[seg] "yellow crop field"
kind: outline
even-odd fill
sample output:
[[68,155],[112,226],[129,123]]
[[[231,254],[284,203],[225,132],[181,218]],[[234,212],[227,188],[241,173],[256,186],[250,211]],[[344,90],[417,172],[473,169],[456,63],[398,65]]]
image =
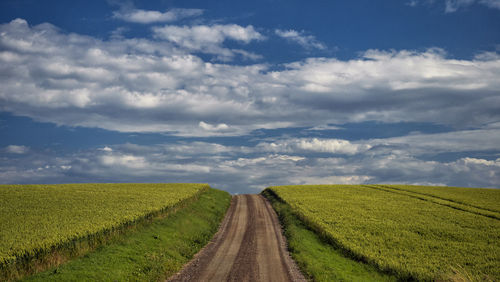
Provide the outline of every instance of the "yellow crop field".
[[67,247],[83,240],[93,241],[89,243],[97,246],[102,239],[101,235],[115,231],[173,208],[180,203],[210,188],[205,184],[63,184],[61,185],[0,185],[0,270],[9,268],[16,264],[25,263],[42,258],[55,249]]
[[470,189],[447,187],[424,187],[397,185],[305,185],[301,186],[283,186],[267,188],[281,200],[290,206],[296,215],[326,240],[344,251],[347,255],[375,266],[382,271],[394,274],[401,279],[433,280],[452,279],[458,276],[468,276],[475,277],[479,280],[500,280],[500,215],[498,211],[500,203],[500,190],[490,189]]

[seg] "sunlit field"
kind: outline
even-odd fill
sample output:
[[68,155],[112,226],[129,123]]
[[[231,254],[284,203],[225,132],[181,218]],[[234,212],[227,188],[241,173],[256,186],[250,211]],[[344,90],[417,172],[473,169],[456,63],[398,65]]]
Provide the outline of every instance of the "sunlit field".
[[500,201],[500,190],[488,189],[470,189],[446,187],[431,187],[376,185],[315,185],[313,186],[284,186],[268,188],[292,208],[293,212],[324,239],[333,245],[342,249],[346,255],[360,261],[376,266],[380,271],[393,274],[402,279],[432,280],[437,279],[448,279],[458,275],[475,277],[479,279],[500,279],[500,262],[500,213],[497,208]]
[[0,265],[3,270],[16,265],[29,265],[29,268],[36,268],[39,261],[58,250],[76,252],[97,246],[110,235],[143,220],[147,219],[174,208],[181,203],[210,188],[205,184],[67,184],[63,185],[0,185]]

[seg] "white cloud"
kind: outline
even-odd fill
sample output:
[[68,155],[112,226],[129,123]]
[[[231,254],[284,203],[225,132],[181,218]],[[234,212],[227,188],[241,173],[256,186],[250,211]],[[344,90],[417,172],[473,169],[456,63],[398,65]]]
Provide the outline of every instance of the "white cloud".
[[362,150],[366,150],[370,148],[369,146],[365,146],[355,145],[346,140],[331,139],[327,140],[322,140],[315,138],[311,140],[300,140],[296,147],[305,150],[333,153],[337,153],[354,154]]
[[153,152],[141,152],[141,154],[132,154],[129,152],[123,151],[104,155],[97,157],[95,165],[100,168],[103,172],[110,170],[112,175],[119,176],[130,174],[136,177],[158,176],[162,174],[189,173],[210,173],[210,167],[204,165],[179,163],[179,160],[165,162],[165,156],[158,155],[157,147]]
[[258,145],[261,148],[266,151],[279,152],[293,152],[302,151],[317,152],[337,154],[346,154],[351,155],[371,149],[371,145],[365,144],[354,144],[346,140],[336,139],[301,138],[294,138],[292,139],[278,140],[278,141],[269,143],[267,142],[263,142]]
[[124,9],[117,11],[113,12],[113,17],[119,19],[129,22],[145,24],[155,23],[162,22],[173,22],[184,18],[200,16],[204,11],[200,9],[190,9],[174,8],[162,13],[163,12],[149,10],[135,9]]
[[292,177],[289,182],[293,185],[309,185],[332,184],[355,184],[366,183],[370,181],[374,177],[369,176],[357,175],[347,175],[343,176],[335,176],[313,177],[304,176],[296,177]]
[[254,40],[263,40],[264,36],[255,30],[251,25],[244,27],[234,24],[229,24],[225,25],[215,25],[177,26],[169,25],[161,27],[154,27],[153,31],[156,37],[165,40],[169,41],[183,48],[193,51],[213,54],[217,54],[221,59],[230,59],[237,53],[251,59],[259,58],[257,55],[241,50],[233,50],[222,47],[223,42],[229,39],[245,44],[247,44]]
[[5,149],[5,150],[7,153],[16,154],[24,154],[28,152],[29,151],[29,147],[21,145],[8,145]]
[[107,166],[122,166],[128,168],[135,169],[144,168],[148,164],[147,163],[144,157],[139,157],[132,155],[103,155],[105,156],[101,156],[101,164]]
[[265,156],[252,158],[243,158],[243,157],[233,160],[228,160],[223,163],[223,166],[240,167],[247,167],[255,165],[278,165],[279,163],[283,164],[288,163],[295,163],[306,159],[305,157],[275,154]]
[[288,30],[275,29],[275,34],[290,41],[294,42],[298,44],[307,49],[312,48],[320,49],[321,50],[326,49],[326,46],[322,43],[318,41],[317,41],[315,37],[311,35],[305,35],[304,32],[300,32],[292,29]]
[[[212,156],[222,154],[220,155],[231,153],[235,151],[242,153],[248,153],[247,149],[243,147],[235,148],[230,147],[215,143],[201,142],[194,141],[196,142],[191,142],[172,144],[166,144],[162,146],[162,150],[171,154],[175,156],[185,157],[202,156],[208,155]],[[135,145],[129,144],[124,147],[128,150],[133,150],[131,147]],[[134,150],[134,151],[138,152],[142,152],[145,147],[139,146],[139,150]]]
[[296,162],[301,161],[307,159],[304,157],[295,156],[283,155],[275,155],[271,157],[273,157],[277,159],[286,161],[290,160],[294,162]]
[[500,167],[500,158],[495,160],[487,160],[467,157],[465,158],[460,159],[460,162],[462,162],[465,164],[486,165],[484,166],[495,166]]
[[210,131],[227,131],[229,128],[226,124],[222,123],[221,124],[213,125],[206,123],[202,121],[199,124],[200,127],[205,130]]
[[367,121],[390,122],[427,122],[444,124],[457,128],[476,128],[499,121],[500,56],[490,53],[468,60],[449,59],[443,50],[433,49],[422,52],[404,50],[396,51],[368,50],[358,58],[339,60],[335,58],[312,58],[287,64],[280,70],[270,70],[270,66],[262,64],[246,65],[208,62],[193,54],[197,48],[213,49],[217,56],[231,56],[238,51],[223,47],[224,40],[233,39],[243,44],[263,38],[252,26],[243,27],[234,25],[194,26],[168,26],[161,32],[168,40],[129,39],[119,38],[107,41],[76,34],[64,34],[49,23],[30,27],[25,20],[18,19],[0,26],[0,110],[59,125],[93,127],[126,132],[162,132],[183,136],[227,136],[244,135],[259,128],[313,127],[319,124],[338,124]]

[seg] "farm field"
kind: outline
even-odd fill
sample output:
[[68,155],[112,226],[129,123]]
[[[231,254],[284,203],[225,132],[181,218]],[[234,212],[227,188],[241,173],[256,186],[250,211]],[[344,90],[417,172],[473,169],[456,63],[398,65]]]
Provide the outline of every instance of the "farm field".
[[342,250],[326,242],[317,234],[306,226],[293,212],[290,206],[276,198],[273,194],[267,190],[262,193],[271,203],[273,208],[278,215],[285,235],[287,239],[287,245],[291,255],[302,271],[305,277],[313,281],[323,282],[338,281],[397,281],[395,276],[381,272],[371,265],[354,260],[344,255]]
[[163,281],[168,277],[177,272],[203,247],[210,241],[216,231],[229,206],[231,198],[229,193],[215,189],[209,189],[199,195],[197,200],[189,202],[186,206],[173,213],[169,214],[165,217],[160,216],[149,223],[117,237],[107,244],[98,248],[94,251],[61,265],[25,278],[23,281]]
[[15,277],[20,274],[38,271],[48,265],[57,265],[66,257],[73,257],[99,246],[109,237],[150,218],[173,209],[210,188],[205,184],[64,184],[62,185],[0,185],[0,269],[5,277]]
[[[266,190],[276,196],[290,207],[294,214],[325,241],[344,252],[345,256],[367,263],[386,273],[394,275],[399,279],[436,280],[444,280],[470,276],[478,280],[500,280],[500,223],[493,200],[500,194],[500,190],[486,189],[469,189],[446,187],[429,187],[373,185],[305,185],[271,187]],[[470,206],[475,210],[467,210]]]

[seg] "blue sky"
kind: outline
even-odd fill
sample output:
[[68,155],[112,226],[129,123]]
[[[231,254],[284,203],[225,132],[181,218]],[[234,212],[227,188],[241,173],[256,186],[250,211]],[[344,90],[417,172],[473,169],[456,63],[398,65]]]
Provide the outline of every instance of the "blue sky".
[[334,183],[401,183],[500,188],[500,0],[304,1],[19,1],[3,0],[0,5],[0,183],[145,182],[203,182],[234,193],[254,193],[270,185]]

